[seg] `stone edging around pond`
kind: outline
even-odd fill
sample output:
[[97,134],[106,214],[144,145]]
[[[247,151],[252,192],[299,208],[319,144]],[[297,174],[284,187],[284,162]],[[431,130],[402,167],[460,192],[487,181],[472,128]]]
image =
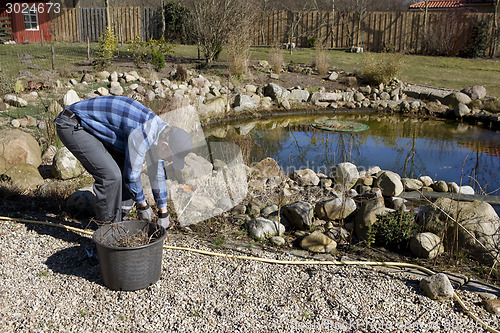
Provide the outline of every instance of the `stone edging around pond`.
[[[380,84],[376,87],[365,85],[327,92],[323,90],[311,92],[305,88],[297,87],[288,90],[273,82],[261,87],[250,84],[240,88],[232,86],[230,82],[222,83],[217,79],[211,81],[199,75],[184,82],[176,82],[166,78],[150,82],[134,71],[120,73],[103,71],[93,75],[87,73],[78,81],[74,79],[64,83],[58,80],[41,86],[51,86],[68,89],[62,100],[62,106],[69,105],[81,99],[76,90],[88,90],[89,83],[97,83],[103,86],[81,96],[85,99],[105,95],[125,95],[140,101],[148,101],[168,99],[170,110],[190,104],[196,108],[203,123],[208,124],[234,118],[261,117],[265,114],[279,115],[285,110],[302,112],[309,109],[329,111],[338,110],[370,109],[376,111],[397,112],[405,114],[446,117],[481,125],[493,129],[500,129],[500,114],[486,111],[483,102],[487,97],[485,88],[481,86],[466,87],[462,93],[454,90],[401,82],[394,79],[387,85]],[[0,111],[6,110],[7,106],[16,107],[24,107],[39,100],[36,90],[22,94],[6,94],[0,104]],[[33,126],[38,123],[28,116],[24,119],[13,119],[10,124],[15,127]],[[49,111],[56,113],[60,108],[58,101],[52,101]],[[356,77],[342,77],[334,80],[342,82]]]

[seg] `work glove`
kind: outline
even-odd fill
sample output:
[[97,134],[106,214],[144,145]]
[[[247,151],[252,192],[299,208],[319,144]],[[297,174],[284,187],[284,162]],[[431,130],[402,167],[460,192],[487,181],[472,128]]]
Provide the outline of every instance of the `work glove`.
[[150,222],[154,219],[153,218],[154,214],[152,209],[148,204],[144,207],[141,207],[137,206],[137,213],[138,217],[140,220],[144,220]]
[[158,224],[159,225],[166,229],[169,229],[170,225],[169,218],[169,213],[167,212],[165,213],[159,213]]

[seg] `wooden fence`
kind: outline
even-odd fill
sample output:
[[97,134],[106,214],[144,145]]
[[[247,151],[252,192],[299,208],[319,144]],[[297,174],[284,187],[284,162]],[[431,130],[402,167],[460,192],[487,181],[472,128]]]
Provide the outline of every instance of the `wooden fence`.
[[[105,8],[72,8],[70,9],[62,9],[60,13],[54,14],[51,19],[52,25],[52,37],[54,41],[79,42],[90,40],[92,42],[96,42],[106,29],[107,24]],[[138,35],[144,40],[152,38],[159,38],[161,35],[161,16],[159,8],[134,7],[112,7],[110,12],[112,27],[120,42],[128,41],[133,39]]]
[[[349,48],[353,46],[363,47],[367,51],[379,52],[384,51],[391,51],[411,53],[421,53],[430,48],[446,48],[452,51],[458,49],[466,43],[476,22],[485,21],[489,37],[493,32],[493,13],[468,13],[460,11],[440,12],[432,12],[427,15],[427,35],[424,30],[424,12],[367,12],[362,14],[355,12],[344,12],[312,11],[302,12],[272,11],[262,13],[253,31],[253,45],[258,46],[270,46],[293,42],[298,47],[308,47],[314,42],[329,48]],[[52,36],[55,41],[97,41],[106,26],[105,8],[64,9],[60,14],[52,17]],[[161,34],[161,16],[159,8],[129,7],[111,8],[112,25],[120,41],[127,41],[139,36],[144,40],[151,38],[158,38]],[[487,54],[491,55],[495,41],[490,38]]]
[[[379,52],[384,51],[391,51],[411,53],[421,53],[430,48],[439,53],[439,48],[446,49],[451,53],[456,52],[468,39],[476,23],[482,21],[486,22],[486,28],[489,38],[493,32],[493,13],[468,13],[460,11],[440,12],[432,12],[428,14],[427,23],[427,34],[424,28],[424,12],[367,12],[361,15],[355,12],[334,12],[321,12],[315,11],[301,12],[274,11],[265,14],[260,19],[253,33],[253,45],[282,45],[290,42],[299,47],[306,47],[319,43],[328,48],[349,48],[353,46],[363,47],[367,51]],[[490,43],[487,51],[488,55],[492,50],[494,40],[490,39]]]

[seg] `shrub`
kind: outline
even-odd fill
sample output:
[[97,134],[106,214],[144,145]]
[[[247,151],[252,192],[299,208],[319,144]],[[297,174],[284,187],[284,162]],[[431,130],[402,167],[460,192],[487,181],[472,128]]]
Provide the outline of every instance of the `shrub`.
[[115,54],[117,50],[118,44],[118,37],[114,34],[113,29],[108,26],[105,31],[105,32],[99,39],[97,54],[97,58],[95,60],[93,65],[96,70],[103,70],[110,66],[112,59]]
[[128,50],[131,50],[133,54],[133,60],[135,65],[140,68],[142,65],[148,61],[152,64],[156,71],[161,71],[165,67],[166,63],[165,59],[165,55],[172,53],[173,46],[168,44],[163,37],[157,40],[151,39],[146,42],[141,40],[139,36],[136,36],[133,40],[128,42]]
[[319,75],[323,76],[323,75],[327,74],[331,62],[330,57],[327,51],[321,48],[317,48],[316,53],[316,61],[315,66],[317,70]]
[[308,46],[310,48],[314,48],[316,45],[317,39],[318,38],[314,36],[312,37],[307,40]]
[[129,41],[127,41],[129,51],[132,51],[132,56],[134,64],[139,68],[145,63],[145,58],[146,54],[144,49],[145,43],[142,41],[140,36],[136,36],[133,40]]
[[182,44],[188,44],[194,42],[189,39],[188,32],[187,34],[188,28],[189,10],[181,5],[176,1],[168,1],[164,7],[166,29],[165,33],[167,38],[172,41],[176,41]]
[[369,240],[368,245],[374,242],[375,244],[392,247],[396,247],[401,245],[406,242],[417,233],[419,232],[419,227],[415,221],[415,215],[409,212],[400,210],[398,211],[390,212],[384,215],[377,215],[377,222],[373,224],[369,233],[368,238]]
[[155,49],[152,51],[151,58],[151,63],[156,71],[158,72],[162,70],[166,65],[165,56],[159,49]]
[[273,72],[279,75],[281,71],[283,66],[284,60],[282,50],[277,47],[273,47],[270,52],[269,55],[269,63]]
[[488,46],[488,40],[489,36],[488,29],[488,24],[484,20],[480,20],[482,21],[475,22],[472,28],[472,33],[471,33],[467,43],[466,43],[459,54],[463,57],[467,57],[472,58],[479,57],[483,57]]
[[382,83],[387,84],[401,72],[403,62],[401,54],[382,54],[377,59],[373,56],[369,56],[365,59],[361,73],[365,79],[368,83],[376,85]]

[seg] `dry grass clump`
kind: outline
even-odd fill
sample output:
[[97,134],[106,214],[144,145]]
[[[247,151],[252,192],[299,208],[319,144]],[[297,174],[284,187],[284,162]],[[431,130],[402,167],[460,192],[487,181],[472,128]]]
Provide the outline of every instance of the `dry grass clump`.
[[273,72],[277,74],[281,72],[284,62],[283,53],[281,49],[280,50],[277,46],[272,48],[269,54],[269,63]]
[[331,60],[329,55],[327,51],[322,48],[317,48],[316,51],[316,55],[315,66],[318,72],[318,74],[322,76],[327,74],[331,64]]
[[371,84],[381,84],[379,83],[387,84],[393,79],[401,72],[403,63],[402,54],[384,54],[376,57],[372,55],[366,57],[363,66],[361,73],[362,73],[366,81],[367,81]]
[[250,50],[251,42],[247,35],[249,34],[233,34],[228,42],[228,67],[230,75],[234,77],[241,78],[248,73],[249,54]]
[[495,113],[500,113],[500,99],[496,98],[489,98],[484,101],[484,108],[489,111]]
[[188,76],[188,75],[187,71],[185,67],[181,65],[177,65],[174,77],[174,80],[179,81],[186,81]]

